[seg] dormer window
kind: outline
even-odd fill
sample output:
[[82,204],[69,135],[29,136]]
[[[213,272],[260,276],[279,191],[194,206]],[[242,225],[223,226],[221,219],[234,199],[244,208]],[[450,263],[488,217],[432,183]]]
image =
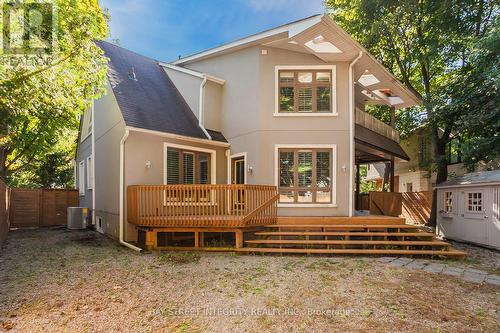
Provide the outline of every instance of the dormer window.
[[334,67],[330,67],[326,68],[289,68],[277,69],[277,109],[275,114],[280,115],[319,115],[323,114],[330,115],[334,114],[334,82],[335,76]]

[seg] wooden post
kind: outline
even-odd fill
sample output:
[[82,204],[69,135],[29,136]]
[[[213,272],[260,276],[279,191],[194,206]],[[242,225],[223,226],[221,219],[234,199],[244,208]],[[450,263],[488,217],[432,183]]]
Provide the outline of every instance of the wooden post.
[[360,208],[360,168],[360,164],[356,164],[356,183],[355,196],[356,194],[355,201],[355,210],[359,210]]
[[240,230],[239,230],[235,232],[235,247],[238,249],[243,247],[243,232]]
[[390,192],[395,192],[395,176],[394,172],[395,166],[394,167],[395,161],[394,156],[391,157],[390,168]]

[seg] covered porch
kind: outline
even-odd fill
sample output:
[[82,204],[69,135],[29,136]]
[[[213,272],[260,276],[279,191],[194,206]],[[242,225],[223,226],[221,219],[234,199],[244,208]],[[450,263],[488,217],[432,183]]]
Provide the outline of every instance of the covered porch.
[[[355,165],[356,169],[355,186],[355,210],[359,212],[368,210],[371,214],[377,215],[398,216],[402,213],[402,198],[400,193],[397,193],[397,188],[395,176],[395,163],[399,161],[409,161],[409,157],[399,144],[399,134],[394,127],[386,124],[369,114],[356,108],[355,119]],[[385,163],[385,168],[384,183],[380,192],[371,192],[367,195],[362,195],[360,189],[361,182],[360,165],[369,165],[374,163]],[[396,123],[393,119],[392,124]]]

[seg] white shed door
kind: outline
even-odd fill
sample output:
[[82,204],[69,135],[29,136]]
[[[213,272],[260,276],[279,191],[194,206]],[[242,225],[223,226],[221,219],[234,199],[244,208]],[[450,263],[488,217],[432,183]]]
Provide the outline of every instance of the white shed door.
[[487,227],[487,245],[495,247],[500,249],[500,186],[496,186],[488,188],[487,195],[485,216],[487,216],[486,223]]

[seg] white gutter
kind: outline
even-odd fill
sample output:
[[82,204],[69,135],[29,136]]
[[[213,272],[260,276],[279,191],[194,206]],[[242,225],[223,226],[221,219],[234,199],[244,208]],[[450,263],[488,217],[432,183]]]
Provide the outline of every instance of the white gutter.
[[353,217],[353,210],[354,182],[354,168],[355,144],[354,140],[355,132],[355,120],[354,116],[355,108],[354,82],[353,73],[353,69],[354,65],[358,62],[363,55],[363,51],[359,51],[358,56],[350,63],[349,68],[349,123],[350,149],[350,154],[349,158],[350,162],[349,183],[349,217]]
[[199,98],[199,126],[205,134],[209,140],[213,140],[211,136],[205,128],[203,122],[203,113],[204,93],[204,88],[208,80],[209,79],[205,77],[202,81],[200,85]]
[[124,197],[125,199],[124,190],[125,192],[124,183],[124,170],[125,156],[124,145],[129,135],[129,131],[126,127],[124,135],[120,142],[120,196],[119,219],[119,240],[121,244],[127,247],[136,251],[142,251],[142,249],[131,244],[126,242],[124,239],[125,224],[124,217]]

